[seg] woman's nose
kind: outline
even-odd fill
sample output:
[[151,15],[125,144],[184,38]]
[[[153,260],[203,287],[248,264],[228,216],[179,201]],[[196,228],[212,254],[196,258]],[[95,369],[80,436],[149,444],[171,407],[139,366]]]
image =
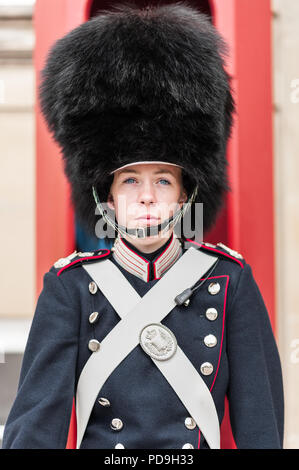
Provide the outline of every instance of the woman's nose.
[[152,203],[156,202],[155,190],[154,189],[153,185],[149,183],[143,183],[140,189],[138,196],[138,202],[141,203]]

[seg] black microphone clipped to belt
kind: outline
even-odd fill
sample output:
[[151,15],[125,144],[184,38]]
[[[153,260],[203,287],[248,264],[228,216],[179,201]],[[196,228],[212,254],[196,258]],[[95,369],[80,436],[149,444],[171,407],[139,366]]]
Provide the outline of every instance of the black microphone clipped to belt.
[[194,292],[197,289],[202,285],[214,270],[219,262],[219,258],[218,257],[216,261],[208,273],[206,278],[204,279],[198,284],[198,280],[192,287],[186,289],[181,293],[175,297],[175,303],[179,306],[183,305],[188,306],[190,299],[191,296]]

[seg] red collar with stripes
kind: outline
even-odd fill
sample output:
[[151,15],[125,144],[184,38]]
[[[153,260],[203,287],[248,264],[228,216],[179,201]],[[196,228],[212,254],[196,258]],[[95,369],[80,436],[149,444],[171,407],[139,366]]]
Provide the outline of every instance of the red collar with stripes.
[[117,237],[111,250],[114,258],[124,269],[145,281],[148,282],[150,278],[150,265],[153,264],[154,279],[159,279],[179,258],[182,254],[182,248],[180,240],[172,234],[171,239],[162,253],[160,253],[158,257],[152,261],[150,261],[136,253],[128,246],[123,238]]

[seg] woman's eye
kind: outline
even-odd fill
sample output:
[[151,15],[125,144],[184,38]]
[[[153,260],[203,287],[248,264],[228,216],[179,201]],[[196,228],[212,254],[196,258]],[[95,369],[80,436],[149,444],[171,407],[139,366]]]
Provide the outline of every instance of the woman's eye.
[[[168,180],[164,179],[160,179],[159,181],[167,182],[166,183],[166,185],[169,185],[170,183]],[[164,184],[164,183],[163,182],[163,184]]]
[[134,181],[132,182],[137,181],[135,179],[131,177],[132,178],[128,178],[123,182],[125,183],[130,182]]
[[[124,183],[130,184],[136,182],[136,179],[132,177],[131,177],[124,180]],[[163,185],[167,185],[172,184],[166,179],[159,179],[159,182],[162,182]]]

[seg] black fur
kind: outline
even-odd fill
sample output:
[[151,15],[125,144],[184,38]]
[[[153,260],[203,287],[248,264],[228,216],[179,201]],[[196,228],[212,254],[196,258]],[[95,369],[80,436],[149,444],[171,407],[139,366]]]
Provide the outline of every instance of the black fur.
[[92,235],[97,219],[91,186],[96,185],[101,200],[105,203],[111,180],[108,176],[111,171],[125,164],[137,161],[158,160],[181,164],[187,173],[198,185],[199,193],[197,201],[204,203],[204,231],[208,230],[213,224],[222,205],[225,192],[230,189],[227,178],[226,144],[231,132],[235,107],[230,85],[230,77],[224,69],[227,45],[206,16],[184,2],[177,2],[169,5],[140,9],[135,5],[127,3],[115,5],[111,11],[104,10],[97,16],[75,28],[55,43],[49,52],[41,77],[39,92],[40,105],[50,131],[62,149],[64,161],[64,168],[72,188],[72,200],[78,219]]

